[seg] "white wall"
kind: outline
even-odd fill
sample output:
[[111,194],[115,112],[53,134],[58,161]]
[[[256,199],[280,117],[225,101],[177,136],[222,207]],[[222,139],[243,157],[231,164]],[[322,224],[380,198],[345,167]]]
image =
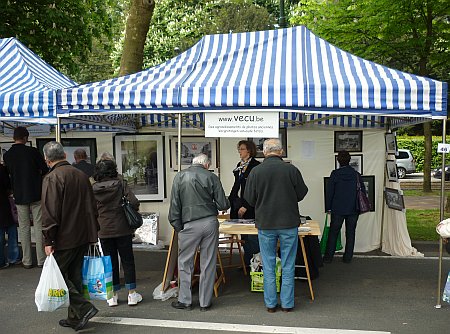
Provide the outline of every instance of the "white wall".
[[[301,214],[309,216],[323,225],[325,216],[324,212],[323,177],[329,176],[335,165],[334,140],[334,131],[330,129],[321,130],[303,129],[296,128],[287,130],[287,159],[299,168],[309,189],[307,196],[299,205]],[[376,249],[380,246],[380,241],[384,176],[385,154],[384,131],[364,130],[363,135],[363,151],[354,154],[363,154],[363,175],[375,175],[376,189],[376,211],[361,215],[358,223],[355,251],[364,252]],[[159,239],[168,245],[172,233],[172,229],[167,219],[171,186],[176,172],[170,169],[170,152],[169,137],[177,135],[176,130],[165,131],[165,150],[166,156],[165,163],[166,199],[161,202],[142,202],[140,211],[145,212],[158,212],[160,216],[160,222]],[[246,138],[221,138],[218,153],[219,168],[217,172],[222,182],[226,194],[228,195],[234,182],[232,171],[239,159],[236,146],[238,141]],[[97,156],[104,152],[113,152],[113,133],[69,132],[61,137],[66,138],[96,138],[97,144]],[[202,135],[202,131],[191,129],[183,129],[183,136]],[[155,133],[160,131],[143,131],[147,133]],[[11,138],[0,138],[4,142]],[[34,138],[32,146],[36,146]]]

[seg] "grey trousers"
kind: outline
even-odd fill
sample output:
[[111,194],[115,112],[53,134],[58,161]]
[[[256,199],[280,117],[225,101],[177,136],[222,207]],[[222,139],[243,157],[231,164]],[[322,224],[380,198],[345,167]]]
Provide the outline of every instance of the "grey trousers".
[[18,231],[19,240],[21,244],[22,252],[22,263],[25,265],[33,265],[31,246],[31,231],[30,214],[32,214],[33,219],[33,223],[36,245],[37,264],[42,266],[46,258],[44,250],[42,229],[42,225],[41,202],[39,201],[24,205],[16,204],[18,215],[19,226]]
[[194,270],[194,260],[197,249],[200,248],[200,269],[199,292],[199,302],[201,307],[206,307],[210,306],[215,282],[218,241],[218,230],[219,224],[216,216],[211,216],[184,224],[184,229],[178,233],[178,243],[179,247],[178,260],[179,286],[179,302],[187,304],[192,304],[192,277]]

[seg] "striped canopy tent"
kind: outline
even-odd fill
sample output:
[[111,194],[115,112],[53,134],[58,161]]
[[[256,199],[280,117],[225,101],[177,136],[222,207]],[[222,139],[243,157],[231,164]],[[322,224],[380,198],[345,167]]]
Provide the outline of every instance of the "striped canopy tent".
[[[190,49],[176,57],[162,64],[138,73],[100,82],[62,89],[58,97],[58,114],[65,116],[98,113],[130,113],[151,114],[144,117],[142,123],[160,126],[175,126],[177,113],[184,113],[183,126],[196,126],[203,121],[202,112],[245,111],[278,111],[284,127],[293,126],[310,122],[336,125],[343,122],[346,126],[371,127],[386,126],[386,116],[396,117],[408,123],[412,118],[433,119],[447,118],[447,84],[434,80],[391,69],[349,54],[316,36],[304,26],[290,28],[247,33],[223,34],[206,36]],[[168,114],[160,117],[154,114]]]
[[[15,38],[0,39],[0,121],[5,122],[5,126],[17,126],[16,122],[56,124],[57,120],[56,113],[56,93],[58,89],[71,87],[77,84],[57,71]],[[68,129],[103,131],[135,131],[135,124],[129,117],[114,115],[105,115],[101,116],[86,116],[65,120],[61,127]]]

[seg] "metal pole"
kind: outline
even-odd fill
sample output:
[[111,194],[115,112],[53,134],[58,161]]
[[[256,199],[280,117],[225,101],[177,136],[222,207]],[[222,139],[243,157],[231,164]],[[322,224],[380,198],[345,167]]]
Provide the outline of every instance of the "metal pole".
[[280,0],[279,9],[280,9],[279,26],[280,28],[284,28],[286,27],[285,14],[284,4],[284,0]]
[[182,115],[180,112],[178,115],[178,155],[178,171],[181,171],[181,143],[182,125]]
[[[439,252],[438,275],[437,298],[437,302],[435,308],[440,309],[441,307],[441,291],[442,269],[442,263],[443,241],[441,236],[439,239]],[[442,162],[441,166],[442,170],[441,176],[440,213],[440,221],[444,220],[444,212],[445,206],[444,202],[445,192],[445,151],[442,154]],[[442,129],[442,143],[445,144],[446,140],[446,119],[444,119]]]
[[61,121],[60,117],[57,117],[57,121],[55,129],[56,135],[56,140],[57,142],[61,142]]

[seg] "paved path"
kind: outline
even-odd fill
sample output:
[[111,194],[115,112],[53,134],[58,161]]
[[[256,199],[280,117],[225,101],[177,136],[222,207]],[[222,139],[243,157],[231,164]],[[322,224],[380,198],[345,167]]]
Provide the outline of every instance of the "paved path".
[[419,209],[417,210],[439,209],[440,207],[440,197],[438,196],[404,196],[404,200],[406,209]]

